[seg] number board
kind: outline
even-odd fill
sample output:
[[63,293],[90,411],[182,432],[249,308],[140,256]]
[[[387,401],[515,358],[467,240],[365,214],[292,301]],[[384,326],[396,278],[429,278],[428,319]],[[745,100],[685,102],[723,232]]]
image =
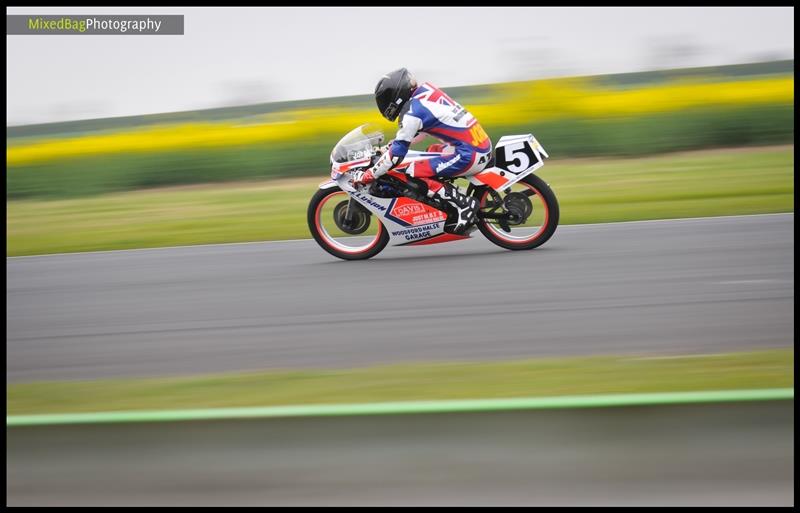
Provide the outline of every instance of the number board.
[[533,167],[534,170],[543,165],[543,159],[540,150],[547,156],[545,151],[532,135],[524,136],[508,136],[502,137],[498,143],[496,150],[496,165],[497,167],[515,174],[521,173]]

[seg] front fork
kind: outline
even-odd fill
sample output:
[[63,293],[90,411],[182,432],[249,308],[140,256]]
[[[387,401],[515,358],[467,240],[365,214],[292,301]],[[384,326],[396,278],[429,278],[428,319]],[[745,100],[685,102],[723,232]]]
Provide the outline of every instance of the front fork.
[[350,225],[354,224],[354,219],[352,215],[355,211],[355,207],[353,207],[354,200],[352,196],[353,195],[349,195],[348,205],[347,205],[344,217],[345,222]]

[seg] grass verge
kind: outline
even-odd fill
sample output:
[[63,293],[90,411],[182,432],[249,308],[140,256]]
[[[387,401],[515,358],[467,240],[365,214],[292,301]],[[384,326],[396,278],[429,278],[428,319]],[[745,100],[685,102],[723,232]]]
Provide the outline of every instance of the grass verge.
[[[137,141],[137,150],[123,146],[113,152],[113,139],[53,143],[72,156],[42,160],[49,150],[43,148],[15,149],[13,143],[7,152],[7,198],[12,199],[64,199],[163,186],[308,176],[326,172],[330,151],[341,136],[358,124],[369,121],[358,115],[340,126],[324,117],[291,126],[303,130],[306,125],[322,132],[309,133],[297,140],[248,141],[246,136],[237,144],[236,128],[202,127],[180,129],[172,135],[180,139],[194,134],[201,139],[182,143],[185,147],[169,147],[170,133],[127,134]],[[483,126],[496,142],[501,135],[534,133],[554,157],[630,157],[709,148],[790,144],[794,137],[794,112],[792,103],[783,103],[723,108],[702,108],[642,115],[540,120],[509,123],[484,122]],[[415,148],[422,149],[435,140],[429,138]],[[276,126],[264,125],[264,130],[282,132]],[[386,128],[387,138],[391,138],[394,128]],[[239,129],[246,132],[254,128],[246,125]],[[18,155],[20,150],[28,155],[24,159]]]
[[[163,188],[66,200],[13,200],[7,202],[7,256],[200,244],[310,238],[305,216],[308,201],[325,175],[313,178],[244,183]],[[609,222],[651,219],[790,212],[794,206],[793,171],[794,167],[793,146],[691,152],[654,157],[625,159],[591,159],[550,161],[539,172],[555,190],[561,206],[561,224]]]
[[75,382],[45,382],[7,385],[7,415],[112,411],[181,409],[430,400],[568,396],[573,395],[759,389],[793,387],[794,353],[792,348],[748,352],[703,355],[574,357],[467,363],[428,363],[381,366],[353,369],[256,372],[201,376],[146,379],[119,379]]

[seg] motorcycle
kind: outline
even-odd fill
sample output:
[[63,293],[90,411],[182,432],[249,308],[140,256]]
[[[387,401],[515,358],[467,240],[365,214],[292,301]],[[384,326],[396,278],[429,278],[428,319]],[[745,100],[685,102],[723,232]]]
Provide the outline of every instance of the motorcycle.
[[467,180],[466,194],[479,199],[479,210],[476,222],[457,233],[445,226],[454,214],[446,201],[427,195],[427,183],[402,172],[414,162],[432,156],[430,152],[410,150],[400,164],[367,186],[354,187],[352,175],[373,165],[388,146],[380,148],[385,138],[379,129],[366,124],[353,129],[336,144],[330,155],[331,179],[320,184],[309,205],[307,213],[308,226],[313,237],[324,250],[336,257],[347,260],[368,259],[380,253],[387,245],[412,246],[441,243],[467,239],[477,230],[497,246],[512,250],[529,250],[540,246],[554,235],[559,219],[559,206],[555,195],[547,183],[534,173],[549,155],[532,134],[504,136],[498,140],[493,154],[482,171],[454,177],[436,177],[441,181],[448,181],[464,193],[455,180]]

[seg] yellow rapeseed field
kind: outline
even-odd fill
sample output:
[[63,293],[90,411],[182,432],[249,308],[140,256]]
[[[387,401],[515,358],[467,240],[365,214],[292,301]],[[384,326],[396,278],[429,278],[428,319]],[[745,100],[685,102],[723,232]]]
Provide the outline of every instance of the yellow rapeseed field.
[[672,81],[651,86],[628,89],[598,86],[589,79],[567,79],[545,80],[529,83],[504,84],[496,87],[495,91],[505,98],[501,104],[470,108],[479,119],[511,124],[528,121],[532,119],[541,121],[562,118],[579,118],[583,119],[637,116],[707,106],[739,106],[763,104],[793,103],[793,76],[733,81]]
[[[627,89],[601,86],[589,79],[559,79],[496,85],[483,103],[466,105],[484,125],[499,124],[509,125],[553,119],[628,117],[707,106],[740,106],[764,104],[793,103],[793,76],[730,81],[715,80],[672,81],[650,86]],[[7,149],[7,166],[16,166],[85,155],[145,152],[193,148],[231,147],[273,142],[311,140],[325,134],[343,134],[357,125],[369,122],[380,124],[389,134],[395,127],[381,118],[375,110],[317,108],[282,112],[258,117],[255,122],[244,123],[236,121],[164,125],[141,129],[15,144],[11,142]]]

